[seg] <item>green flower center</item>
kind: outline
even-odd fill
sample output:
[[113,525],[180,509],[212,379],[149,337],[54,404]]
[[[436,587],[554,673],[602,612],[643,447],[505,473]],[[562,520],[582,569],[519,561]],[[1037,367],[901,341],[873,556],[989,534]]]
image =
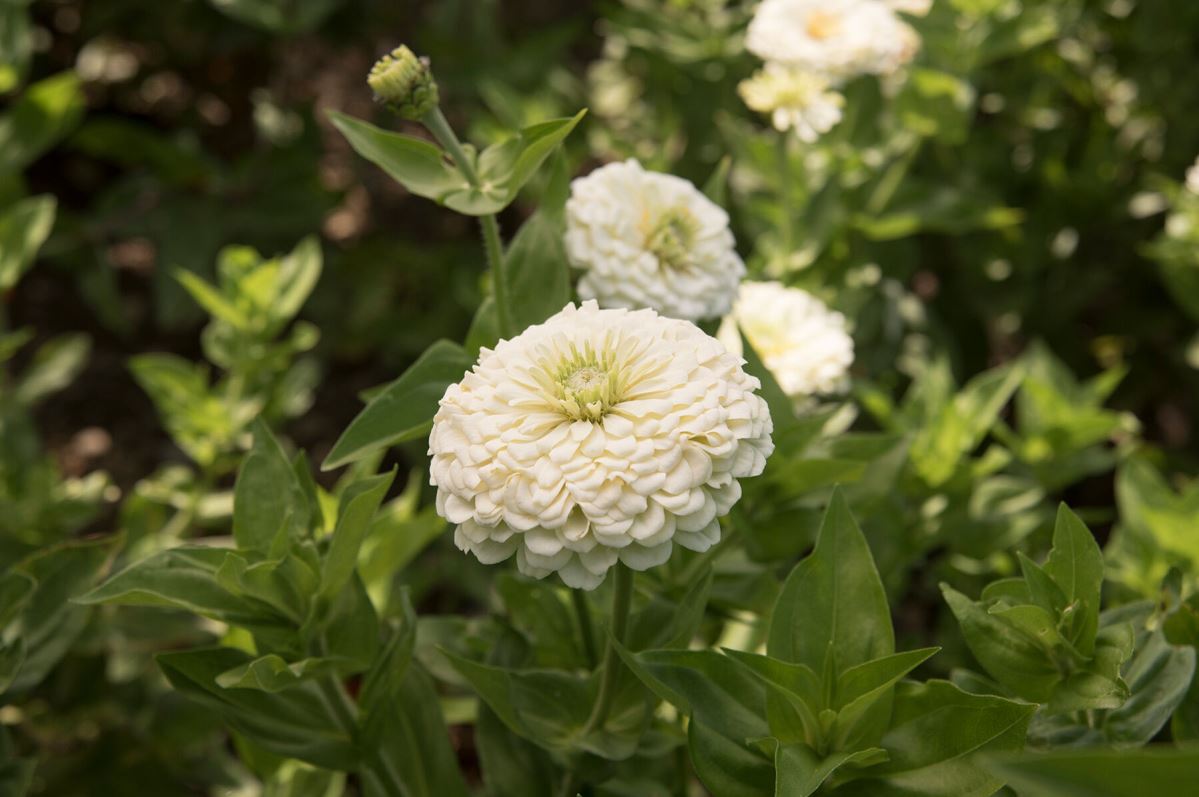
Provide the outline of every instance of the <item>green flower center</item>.
[[654,254],[663,267],[681,270],[690,267],[693,261],[691,249],[696,240],[699,227],[698,222],[690,212],[683,208],[673,208],[662,214],[647,234],[645,246],[647,250]]
[[581,352],[577,351],[551,371],[549,388],[555,402],[564,414],[573,420],[600,421],[614,405],[621,401],[622,381],[620,377],[621,369],[617,367],[610,355],[600,355],[589,349]]

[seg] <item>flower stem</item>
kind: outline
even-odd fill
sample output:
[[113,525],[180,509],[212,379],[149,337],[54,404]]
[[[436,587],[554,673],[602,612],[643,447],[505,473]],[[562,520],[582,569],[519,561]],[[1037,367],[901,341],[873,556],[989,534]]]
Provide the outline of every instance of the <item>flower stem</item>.
[[[498,223],[495,214],[484,214],[479,217],[486,257],[491,274],[500,338],[510,338],[520,330],[514,329],[509,310],[503,246]],[[420,120],[444,149],[448,152],[462,174],[473,188],[480,189],[481,184],[477,171],[439,107],[435,107]]]
[[576,615],[582,640],[582,645],[589,667],[595,667],[598,662],[591,619],[591,612],[585,595],[582,590],[572,589],[570,591],[572,602]]
[[780,133],[776,134],[779,176],[779,196],[782,221],[780,232],[784,257],[791,257],[793,245],[793,210],[791,198],[791,164],[789,155],[788,140],[787,134]]
[[610,632],[601,667],[601,679],[597,699],[592,712],[584,727],[582,735],[587,736],[592,732],[602,728],[610,710],[617,679],[621,664],[613,641],[623,643],[628,620],[634,580],[633,571],[623,564],[617,564],[614,569],[615,577],[612,614],[609,628]]

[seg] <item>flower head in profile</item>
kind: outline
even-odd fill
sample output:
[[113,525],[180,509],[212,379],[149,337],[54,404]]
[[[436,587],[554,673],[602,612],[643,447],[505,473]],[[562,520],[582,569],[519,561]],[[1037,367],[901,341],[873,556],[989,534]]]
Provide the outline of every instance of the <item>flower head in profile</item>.
[[770,115],[773,126],[782,133],[793,128],[800,140],[810,143],[815,141],[840,121],[845,98],[840,93],[830,89],[828,80],[820,74],[804,69],[771,62],[739,85],[739,91],[749,109]]
[[691,323],[665,318],[650,310],[600,309],[593,301],[567,306],[555,316],[486,351],[461,382],[450,386],[441,400],[430,437],[431,483],[437,487],[436,510],[456,528],[455,544],[490,565],[515,555],[520,572],[538,579],[556,571],[568,586],[592,590],[618,561],[639,571],[665,562],[675,544],[703,552],[720,539],[720,521],[742,494],[738,479],[759,474],[773,449],[771,420],[765,403],[755,392],[760,382],[742,371],[741,360]]
[[844,391],[848,382],[848,371],[854,359],[853,341],[846,329],[846,319],[842,314],[831,310],[812,295],[800,289],[786,287],[777,282],[747,282],[743,283],[733,312],[722,324],[717,336],[730,350],[739,353],[743,350],[737,328],[742,331],[784,392],[793,399],[801,401],[817,395],[835,394]]
[[606,165],[573,182],[567,208],[566,251],[573,267],[584,270],[577,288],[580,296],[610,308],[651,308],[669,317],[690,320],[720,317],[729,311],[745,267],[736,252],[726,213],[683,178],[644,170],[636,160]]
[[749,26],[746,45],[750,51],[764,60],[825,74],[837,79],[846,79],[863,74],[890,75],[911,60],[919,46],[919,40],[914,30],[899,17],[885,0],[763,0]]

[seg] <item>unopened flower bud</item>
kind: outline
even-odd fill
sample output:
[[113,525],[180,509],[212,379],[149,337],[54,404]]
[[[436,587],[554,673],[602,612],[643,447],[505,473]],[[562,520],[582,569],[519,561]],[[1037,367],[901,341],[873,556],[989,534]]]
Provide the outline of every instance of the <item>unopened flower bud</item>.
[[417,56],[406,46],[401,45],[377,61],[369,73],[367,81],[377,100],[401,116],[408,119],[419,119],[438,106],[439,100],[438,88],[433,78],[427,58]]

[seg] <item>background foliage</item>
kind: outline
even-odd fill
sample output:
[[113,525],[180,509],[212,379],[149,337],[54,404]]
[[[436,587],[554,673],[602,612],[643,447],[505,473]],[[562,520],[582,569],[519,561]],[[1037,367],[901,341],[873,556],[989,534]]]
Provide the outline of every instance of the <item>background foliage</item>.
[[[813,147],[787,146],[739,101],[735,86],[756,67],[741,43],[752,4],[717,0],[639,0],[586,4],[458,0],[401,4],[356,0],[190,0],[174,3],[0,0],[0,794],[338,794],[350,789],[407,794],[554,794],[566,761],[596,794],[680,794],[702,782],[716,794],[802,793],[800,782],[846,794],[920,793],[1131,794],[1174,789],[1194,772],[1199,722],[1194,648],[1199,644],[1199,496],[1194,396],[1199,388],[1199,197],[1180,185],[1199,148],[1198,5],[1180,0],[939,0],[917,26],[924,47],[903,84],[851,83],[845,120]],[[327,111],[400,126],[372,105],[363,80],[375,56],[402,41],[432,58],[447,116],[480,149],[531,125],[588,110],[543,167],[507,184],[499,215],[513,261],[519,327],[545,318],[569,293],[552,275],[566,179],[625,156],[693,180],[726,205],[750,273],[810,289],[851,318],[857,353],[851,398],[797,415],[773,394],[778,452],[730,517],[719,557],[676,560],[646,579],[636,597],[617,712],[598,734],[577,738],[590,706],[588,671],[604,633],[578,628],[565,590],[480,566],[453,549],[423,475],[429,406],[495,336],[485,264],[471,220],[408,191],[356,154]],[[861,695],[780,629],[798,605],[815,614],[831,586],[804,581],[832,544],[848,546],[864,622],[892,644],[857,652],[843,667],[880,665]],[[991,700],[995,750],[968,766],[944,768],[969,751],[899,754],[929,705],[979,712]],[[409,754],[387,766],[360,758],[377,742]],[[350,684],[348,710],[328,683]],[[822,685],[806,695],[800,664]],[[1017,756],[1023,738],[1044,756]]]

